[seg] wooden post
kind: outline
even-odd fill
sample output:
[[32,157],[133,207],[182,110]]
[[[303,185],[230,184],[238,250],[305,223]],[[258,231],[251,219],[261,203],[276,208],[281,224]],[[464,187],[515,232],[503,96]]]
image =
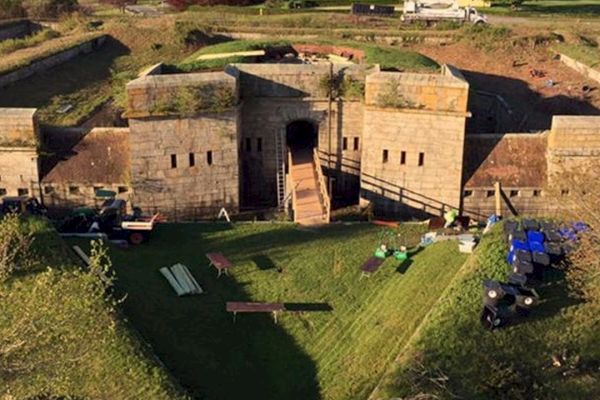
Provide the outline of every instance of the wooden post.
[[503,216],[502,215],[501,194],[501,183],[499,182],[495,182],[494,184],[495,204],[495,214],[499,217]]

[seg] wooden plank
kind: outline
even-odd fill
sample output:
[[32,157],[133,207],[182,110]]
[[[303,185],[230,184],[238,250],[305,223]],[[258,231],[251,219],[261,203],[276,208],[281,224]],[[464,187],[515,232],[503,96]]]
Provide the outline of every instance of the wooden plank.
[[252,51],[244,51],[224,53],[210,54],[204,54],[197,57],[196,60],[210,60],[226,58],[239,56],[243,57],[258,56],[263,56],[266,54],[264,50],[254,50]]

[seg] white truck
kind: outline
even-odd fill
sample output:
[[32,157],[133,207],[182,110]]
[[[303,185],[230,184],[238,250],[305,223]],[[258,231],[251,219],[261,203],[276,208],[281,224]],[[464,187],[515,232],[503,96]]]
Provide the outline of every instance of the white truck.
[[487,19],[485,15],[479,14],[475,8],[469,7],[459,7],[457,2],[445,3],[439,1],[435,3],[424,1],[407,0],[404,3],[403,13],[401,19],[403,22],[410,23],[417,21],[422,21],[426,23],[433,23],[441,21],[452,21],[462,23],[482,24],[487,23]]

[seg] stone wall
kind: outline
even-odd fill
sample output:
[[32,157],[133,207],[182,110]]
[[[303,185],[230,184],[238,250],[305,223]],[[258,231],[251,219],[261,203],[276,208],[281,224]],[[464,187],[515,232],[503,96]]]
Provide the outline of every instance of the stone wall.
[[134,193],[132,201],[143,209],[150,211],[157,210],[168,217],[185,219],[187,213],[190,219],[205,216],[214,217],[221,207],[226,207],[229,212],[237,212],[239,207],[239,142],[238,135],[241,111],[237,108],[219,114],[201,114],[188,118],[158,118],[130,119],[131,180]]
[[38,196],[38,184],[39,180],[38,165],[38,155],[35,147],[0,147],[0,198],[4,196],[15,196],[19,195]]
[[552,127],[548,139],[548,174],[551,185],[560,184],[555,180],[560,179],[560,175],[567,170],[576,170],[579,168],[584,168],[592,162],[597,166],[600,161],[600,117],[592,116],[554,116],[552,122]]
[[[435,214],[439,215],[449,208],[460,208],[463,150],[468,92],[469,85],[456,70],[445,68],[442,75],[430,75],[391,73],[387,72],[368,75],[366,79],[366,94],[363,130],[363,146],[361,161],[361,202],[365,205],[370,203],[377,212],[407,216]],[[403,104],[404,108],[382,107],[379,95],[390,91],[390,84],[395,85],[397,92],[406,102],[421,105],[415,109]]]
[[83,43],[74,46],[65,50],[60,51],[52,55],[34,61],[24,67],[0,75],[0,88],[20,80],[31,76],[37,73],[45,71],[57,65],[64,63],[81,54],[86,54],[91,52],[101,46],[106,41],[106,35],[98,36],[93,35],[91,39]]
[[588,66],[583,63],[563,54],[560,54],[560,59],[564,64],[586,77],[594,80],[600,83],[600,70],[593,68]]
[[[198,95],[201,100],[203,95],[209,100],[215,97],[214,89],[222,88],[231,93],[233,103],[237,105],[238,95],[237,79],[224,72],[208,72],[204,73],[161,75],[145,75],[126,84],[128,102],[126,115],[130,118],[141,118],[149,116],[157,116],[166,114],[169,102],[182,93],[182,89],[189,89]],[[190,99],[186,99],[181,103],[185,103]]]
[[36,115],[36,109],[30,108],[0,108],[0,146],[31,147],[35,147],[39,141],[38,126]]

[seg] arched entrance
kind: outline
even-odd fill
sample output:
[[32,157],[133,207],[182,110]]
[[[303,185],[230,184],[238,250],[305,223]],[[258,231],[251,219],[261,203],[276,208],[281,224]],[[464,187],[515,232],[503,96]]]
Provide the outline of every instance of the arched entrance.
[[313,148],[318,145],[318,128],[316,124],[308,120],[297,120],[288,124],[286,128],[286,143],[287,147],[291,152],[293,158],[305,156],[307,155],[312,157]]

